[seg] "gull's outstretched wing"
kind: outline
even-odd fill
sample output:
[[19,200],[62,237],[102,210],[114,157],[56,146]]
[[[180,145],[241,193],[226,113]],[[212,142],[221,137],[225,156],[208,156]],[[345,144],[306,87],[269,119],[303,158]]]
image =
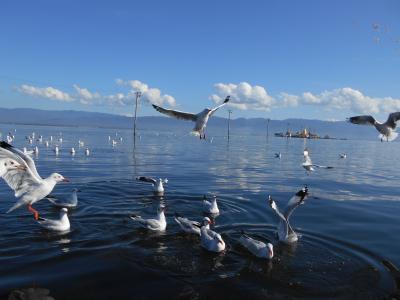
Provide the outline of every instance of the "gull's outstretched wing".
[[137,177],[136,180],[137,180],[150,183],[155,184],[158,182],[154,179],[150,177],[140,176],[141,177]]
[[279,224],[277,228],[278,230],[278,234],[281,239],[283,239],[288,235],[289,231],[293,231],[292,230],[285,216],[281,213],[274,200],[270,197],[269,198],[269,204],[270,206],[278,216],[279,216],[280,220]]
[[37,172],[34,162],[30,157],[7,143],[3,141],[0,144],[0,159],[7,158],[11,158],[15,160],[22,165],[27,168],[24,170],[12,170],[6,173],[3,178],[6,182],[15,192],[15,196],[18,197],[27,192],[31,186],[37,184],[41,183],[42,179]]
[[368,115],[363,115],[359,116],[356,116],[348,118],[348,120],[350,123],[362,125],[374,125],[376,121],[372,116]]
[[169,109],[166,109],[156,105],[152,104],[153,107],[158,111],[164,114],[175,118],[184,120],[195,121],[197,120],[197,116],[195,114],[178,111]]
[[395,112],[390,114],[385,124],[393,129],[395,129],[397,125],[397,121],[400,120],[400,112]]
[[221,104],[217,106],[211,110],[210,116],[215,113],[215,111],[222,107],[222,106],[226,105],[227,101],[228,103],[230,99],[230,96],[227,96],[222,104]]

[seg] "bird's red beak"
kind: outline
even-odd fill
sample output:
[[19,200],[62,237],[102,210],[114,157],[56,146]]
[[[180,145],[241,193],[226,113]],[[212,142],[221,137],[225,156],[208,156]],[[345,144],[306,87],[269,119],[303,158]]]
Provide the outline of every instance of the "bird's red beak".
[[62,181],[65,182],[70,182],[70,180],[69,179],[64,177]]
[[26,167],[22,165],[18,165],[16,168],[17,170],[21,170],[26,171]]

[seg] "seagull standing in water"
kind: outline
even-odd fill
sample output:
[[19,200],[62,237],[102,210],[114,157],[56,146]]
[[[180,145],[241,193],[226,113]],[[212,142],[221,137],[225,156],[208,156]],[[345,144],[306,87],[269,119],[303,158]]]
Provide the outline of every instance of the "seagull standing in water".
[[242,234],[240,238],[239,239],[240,244],[256,257],[263,258],[272,259],[274,255],[273,249],[273,245],[270,243],[265,244],[264,242],[257,240],[254,239],[247,235],[246,233],[242,232]]
[[213,199],[210,201],[208,201],[206,196],[204,194],[203,199],[203,212],[216,215],[217,214],[219,214],[219,209],[217,203],[217,199],[216,195],[213,195]]
[[330,169],[334,168],[330,166],[325,166],[314,164],[313,164],[309,155],[309,152],[307,148],[303,150],[304,161],[302,165],[305,170],[310,171],[315,171],[314,167],[319,168]]
[[158,111],[169,116],[179,119],[191,121],[195,122],[195,126],[192,131],[193,135],[198,135],[201,139],[205,139],[205,130],[207,123],[209,119],[215,112],[217,110],[228,102],[231,96],[227,96],[223,103],[219,105],[212,109],[208,108],[204,109],[204,110],[197,114],[190,113],[184,112],[168,109],[163,108],[159,106],[152,104],[153,107]]
[[130,218],[134,221],[138,223],[141,227],[154,231],[165,231],[167,226],[166,218],[164,213],[165,211],[165,207],[160,207],[158,210],[157,216],[154,218],[147,219],[140,217],[142,216],[135,215],[131,215]]
[[137,177],[136,180],[142,181],[144,182],[151,183],[154,189],[154,192],[158,193],[162,193],[164,192],[164,188],[163,184],[164,184],[168,183],[168,179],[164,179],[164,180],[160,178],[157,180],[150,177],[140,176],[141,177]]
[[36,169],[35,164],[31,157],[25,154],[20,150],[3,141],[0,144],[0,159],[12,159],[16,161],[21,165],[25,167],[24,170],[20,170],[17,172],[8,172],[2,177],[6,182],[15,192],[15,197],[20,198],[7,212],[8,213],[24,205],[27,205],[29,211],[33,213],[36,220],[39,218],[39,212],[31,207],[34,203],[42,199],[51,193],[57,183],[62,182],[69,182],[68,179],[57,173],[53,173],[45,179],[41,178]]
[[[184,217],[177,213],[175,213],[174,219],[178,224],[184,232],[196,234],[200,236],[200,232],[201,224],[200,222],[190,220]],[[207,229],[209,229],[209,225],[211,221],[208,217],[204,217],[203,219],[203,223],[206,224]]]
[[299,191],[289,200],[283,213],[279,209],[274,201],[271,196],[268,197],[269,205],[274,211],[280,219],[279,223],[277,227],[277,232],[279,240],[285,243],[290,244],[298,241],[298,236],[289,223],[289,219],[293,212],[299,205],[304,204],[305,199],[308,195],[308,189],[306,185],[304,188]]
[[375,120],[372,116],[368,115],[355,116],[348,118],[349,122],[354,124],[374,126],[379,133],[380,133],[379,137],[382,143],[385,139],[387,142],[395,140],[399,134],[395,131],[397,124],[398,120],[400,120],[400,112],[395,112],[390,114],[389,114],[388,118],[385,123],[381,123]]
[[226,249],[225,248],[225,243],[221,236],[221,235],[216,232],[209,229],[209,225],[212,223],[210,219],[206,220],[207,219],[204,219],[200,230],[201,246],[207,250],[213,252],[217,252],[217,253],[221,252]]
[[68,231],[70,228],[70,224],[68,216],[68,212],[67,208],[62,208],[60,211],[60,219],[57,220],[47,219],[40,217],[36,221],[43,227],[48,230],[55,231],[63,232],[64,231]]

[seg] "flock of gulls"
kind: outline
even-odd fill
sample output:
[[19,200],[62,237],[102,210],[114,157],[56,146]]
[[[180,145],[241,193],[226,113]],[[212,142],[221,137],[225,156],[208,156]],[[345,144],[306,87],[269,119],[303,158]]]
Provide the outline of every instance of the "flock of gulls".
[[[48,230],[64,232],[70,230],[70,222],[68,218],[68,210],[78,206],[78,194],[80,190],[75,188],[67,198],[56,198],[50,194],[58,183],[70,181],[60,173],[53,173],[46,178],[42,178],[37,171],[34,161],[31,156],[39,153],[38,147],[28,151],[26,147],[21,150],[11,145],[15,137],[10,132],[4,141],[0,141],[0,176],[14,192],[17,199],[16,203],[9,209],[7,213],[24,206],[32,213],[36,222]],[[226,246],[222,236],[211,228],[214,219],[221,213],[217,202],[217,198],[214,194],[209,200],[205,195],[203,201],[203,212],[207,214],[201,221],[191,220],[177,213],[173,216],[175,221],[185,233],[199,235],[201,247],[212,252],[223,252]],[[305,186],[294,195],[289,200],[283,211],[279,209],[275,201],[269,195],[266,203],[278,217],[277,236],[279,241],[288,244],[296,243],[299,237],[290,224],[289,220],[295,209],[304,203],[309,194],[308,187]],[[195,122],[194,133],[202,139],[206,139],[205,130],[208,121],[214,112],[229,102],[231,97],[227,96],[223,103],[212,109],[206,108],[202,112],[195,114],[172,110],[153,105],[156,110],[162,113],[176,118]],[[400,111],[389,115],[386,123],[380,123],[371,116],[356,116],[348,119],[352,124],[373,125],[379,132],[381,141],[392,141],[397,137],[396,124],[400,117]],[[253,238],[243,231],[239,239],[240,244],[256,257],[270,259],[274,256],[273,245]],[[138,215],[131,215],[130,219],[142,227],[154,231],[165,231],[167,227],[167,220],[165,214],[166,207],[160,206],[155,217],[151,218],[145,218]],[[31,206],[42,199],[47,199],[55,206],[60,208],[60,218],[53,220],[40,217],[39,212]],[[155,179],[150,177],[140,176],[136,180],[151,184],[156,195],[163,195],[168,179]],[[329,169],[333,167],[314,164],[311,159],[308,148],[303,151],[304,161],[301,166],[308,172],[314,172],[316,168]],[[32,144],[35,137],[34,133],[26,138],[29,144]],[[118,140],[112,139],[109,135],[108,139],[113,146],[117,144]],[[79,139],[78,144],[80,149],[86,145]],[[43,143],[49,147],[49,141],[53,140],[52,136]],[[54,152],[58,154],[60,150],[57,144],[54,148]],[[85,155],[90,155],[90,150],[86,147],[84,151]],[[75,156],[76,150],[71,147],[70,154]],[[348,155],[341,153],[339,157],[345,159]],[[276,153],[275,157],[281,159],[281,153]],[[37,140],[43,142],[43,137],[39,136]],[[62,143],[61,135],[57,142]],[[123,142],[121,137],[118,142]]]

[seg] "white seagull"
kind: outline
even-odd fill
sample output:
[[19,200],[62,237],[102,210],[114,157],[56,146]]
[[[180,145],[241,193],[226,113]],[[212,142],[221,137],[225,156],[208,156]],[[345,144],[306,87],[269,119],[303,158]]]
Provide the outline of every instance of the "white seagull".
[[304,158],[304,162],[302,164],[303,168],[311,172],[311,171],[315,171],[314,167],[319,168],[330,169],[334,168],[330,166],[325,166],[321,165],[313,164],[309,155],[309,152],[307,148],[305,150],[304,148],[303,154]]
[[213,195],[213,197],[211,201],[208,201],[206,195],[204,195],[203,198],[203,212],[216,215],[217,214],[219,214],[219,209],[217,203],[217,199],[216,195]]
[[242,234],[240,238],[239,239],[240,244],[256,257],[263,258],[272,259],[274,255],[273,249],[273,245],[270,243],[265,244],[264,242],[257,240],[254,239],[247,235],[246,233],[242,232]]
[[20,170],[17,172],[9,172],[4,175],[3,178],[6,182],[15,192],[15,197],[20,198],[6,213],[10,212],[21,206],[26,205],[28,206],[28,210],[34,214],[36,220],[38,219],[39,215],[37,211],[31,207],[33,204],[38,201],[49,195],[57,183],[62,182],[68,182],[68,179],[57,173],[53,173],[48,177],[44,179],[41,178],[36,169],[35,164],[31,157],[25,154],[20,150],[3,141],[0,144],[0,159],[12,159],[16,161],[20,164],[25,167],[25,170]]
[[381,123],[375,120],[372,116],[368,115],[354,116],[347,119],[350,123],[362,125],[370,125],[375,127],[380,134],[378,137],[382,140],[380,141],[386,140],[387,142],[395,140],[399,134],[395,131],[397,124],[398,120],[400,120],[400,112],[395,112],[390,114],[389,114],[388,118],[385,123]]
[[23,147],[23,153],[27,155],[33,155],[34,154],[34,150],[27,150],[27,148],[25,147]]
[[281,152],[277,152],[279,153],[275,153],[275,158],[277,158],[281,159],[282,155],[281,156]]
[[167,115],[178,119],[187,120],[195,122],[195,126],[192,131],[193,134],[200,136],[200,139],[205,139],[205,130],[208,120],[215,112],[217,110],[228,102],[230,98],[228,95],[222,104],[212,109],[208,108],[204,109],[204,110],[197,114],[190,113],[167,109],[161,107],[153,104],[152,105],[156,110],[162,113]]
[[308,189],[306,185],[304,188],[299,191],[289,200],[283,213],[279,210],[275,202],[270,195],[268,198],[269,204],[270,206],[278,216],[280,219],[279,223],[277,227],[278,240],[288,244],[296,242],[298,240],[298,236],[291,226],[289,222],[290,217],[293,212],[299,205],[304,204],[304,201],[308,195]]
[[77,193],[82,191],[77,188],[74,188],[69,196],[64,198],[58,198],[52,195],[47,195],[46,198],[48,200],[53,204],[58,207],[73,208],[75,208],[78,204],[78,198]]
[[38,218],[37,221],[41,226],[48,230],[55,231],[63,232],[64,231],[68,231],[70,228],[70,224],[67,213],[69,213],[68,212],[67,208],[62,208],[60,211],[60,219],[55,220],[43,218],[41,217]]
[[88,147],[86,147],[85,151],[85,155],[88,156],[90,155],[90,151]]
[[157,180],[150,177],[140,176],[141,177],[136,177],[136,180],[142,181],[144,182],[151,183],[154,189],[154,192],[159,193],[163,193],[164,191],[164,184],[168,183],[168,179],[166,177],[164,180],[160,178]]
[[201,244],[202,247],[209,251],[218,253],[223,251],[224,249],[225,251],[225,243],[220,234],[216,233],[216,232],[209,229],[209,225],[211,224],[211,220],[203,220],[203,223],[200,230]]
[[131,215],[130,218],[134,221],[138,223],[141,227],[154,231],[165,231],[167,225],[166,218],[164,213],[165,209],[164,207],[160,207],[158,210],[157,216],[155,218],[145,219],[140,216],[136,215]]
[[71,156],[72,155],[75,155],[76,152],[73,146],[70,151]]
[[58,155],[59,153],[59,147],[56,145],[54,149],[55,154]]
[[[184,232],[196,234],[200,236],[200,232],[201,224],[200,222],[190,220],[184,217],[177,213],[175,213],[174,219],[178,224]],[[203,223],[207,223],[206,225],[207,229],[209,229],[209,225],[211,221],[208,217],[204,217],[203,219]]]
[[338,155],[341,157],[339,158],[346,159],[347,158],[347,154],[346,153],[342,153]]

